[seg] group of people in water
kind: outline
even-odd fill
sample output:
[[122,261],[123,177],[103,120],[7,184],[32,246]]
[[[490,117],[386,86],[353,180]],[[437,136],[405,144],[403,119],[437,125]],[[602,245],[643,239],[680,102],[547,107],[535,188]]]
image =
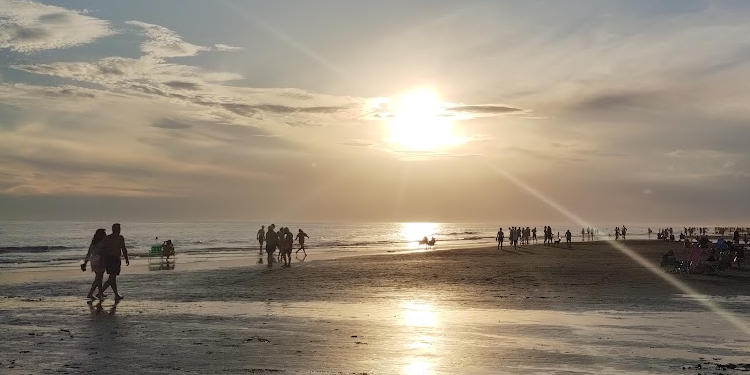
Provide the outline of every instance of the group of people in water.
[[274,260],[274,253],[279,250],[276,260],[278,262],[283,262],[283,267],[291,267],[291,255],[293,248],[293,243],[296,238],[299,245],[295,255],[301,250],[306,257],[305,239],[310,237],[301,229],[298,229],[298,233],[294,236],[288,227],[281,227],[277,233],[275,224],[269,224],[267,231],[265,226],[261,226],[257,233],[256,238],[259,244],[259,252],[261,256],[258,263],[263,263],[262,256],[264,248],[264,243],[267,256],[267,267],[272,267]]
[[[101,228],[96,230],[92,238],[83,262],[80,266],[81,270],[85,272],[89,267],[95,275],[87,296],[91,300],[97,299],[102,300],[108,296],[104,292],[111,287],[116,302],[124,298],[118,291],[117,278],[121,271],[121,265],[123,257],[126,265],[130,265],[129,257],[124,238],[121,234],[121,226],[118,222],[111,226],[111,233],[107,234],[105,229]],[[310,237],[300,228],[296,236],[293,236],[289,228],[283,227],[275,232],[275,225],[271,224],[266,232],[264,225],[258,232],[257,237],[261,253],[265,247],[268,257],[268,266],[271,267],[274,261],[274,252],[279,249],[278,261],[283,262],[285,267],[291,267],[291,256],[294,238],[298,241],[299,247],[296,252],[302,251],[306,257],[305,239]],[[174,245],[170,239],[161,243],[162,251],[161,256],[168,259],[175,255]],[[104,281],[104,273],[108,274],[108,279]]]
[[[508,227],[508,233],[509,245],[516,248],[520,242],[521,245],[528,245],[532,241],[537,244],[537,228],[523,227]],[[555,237],[551,226],[544,226],[543,231],[543,244],[547,246],[551,246],[562,242],[563,237],[568,247],[570,247],[572,242],[572,233],[568,228],[561,239],[560,231]],[[581,241],[592,241],[596,239],[599,233],[597,228],[586,227],[581,229]],[[501,226],[498,231],[495,238],[498,249],[502,249],[506,236]],[[627,227],[623,225],[622,227],[614,227],[616,241],[621,238],[625,241],[627,233]],[[649,236],[652,230],[649,227]],[[611,233],[608,235],[611,237]]]

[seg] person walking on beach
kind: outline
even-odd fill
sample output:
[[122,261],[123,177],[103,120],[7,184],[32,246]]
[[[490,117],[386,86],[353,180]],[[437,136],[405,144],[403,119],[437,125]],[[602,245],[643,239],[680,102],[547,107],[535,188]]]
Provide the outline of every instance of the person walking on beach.
[[627,230],[626,226],[623,225],[622,227],[622,231],[621,231],[623,239],[624,242],[626,239]]
[[265,236],[267,259],[267,263],[268,261],[267,267],[271,267],[274,260],[274,253],[276,249],[278,242],[278,234],[274,231],[275,225],[271,224],[269,226]]
[[259,243],[259,253],[263,254],[262,253],[263,249],[263,245],[265,241],[265,227],[263,224],[260,229],[258,231],[256,235],[256,238]]
[[568,229],[565,234],[566,242],[568,248],[572,247],[571,246],[572,238],[572,234],[569,229]]
[[108,279],[100,290],[102,295],[107,288],[111,287],[115,295],[115,302],[125,298],[118,293],[116,280],[121,270],[121,257],[125,257],[126,265],[129,266],[129,259],[124,238],[120,233],[122,228],[119,223],[112,224],[112,233],[106,236],[103,242],[103,257],[105,270],[109,275]]
[[619,227],[615,227],[615,239],[616,241],[619,240],[620,234],[620,229]]
[[296,236],[299,246],[298,250],[295,253],[295,255],[301,250],[306,257],[306,253],[305,242],[305,238],[309,238],[309,236],[300,228],[297,235]]
[[103,242],[106,237],[106,230],[101,228],[96,230],[91,242],[83,264],[81,266],[81,270],[85,272],[87,263],[91,260],[91,269],[95,274],[95,278],[87,295],[87,299],[94,299],[94,292],[98,287],[99,291],[96,298],[102,299],[103,297],[102,282],[105,269],[102,257],[102,248]]
[[532,238],[535,244],[537,244],[537,237],[536,232],[537,234],[537,229],[535,226],[532,230]]
[[503,247],[504,235],[502,227],[500,227],[498,233],[497,231],[496,240],[498,243],[498,250],[502,250]]
[[547,226],[548,245],[548,246],[552,246],[553,242],[553,232],[551,228],[551,226]]
[[582,240],[580,241],[584,242],[586,239],[585,233],[585,229],[583,227],[581,230],[581,236]]
[[278,233],[279,238],[278,242],[278,246],[281,259],[283,262],[283,267],[291,267],[291,253],[293,240],[292,235],[290,231],[287,227],[282,227]]

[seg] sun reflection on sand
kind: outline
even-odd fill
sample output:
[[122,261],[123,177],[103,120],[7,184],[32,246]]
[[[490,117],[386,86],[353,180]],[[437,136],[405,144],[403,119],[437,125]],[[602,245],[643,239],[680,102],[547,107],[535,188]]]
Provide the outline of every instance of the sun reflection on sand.
[[433,365],[429,361],[419,358],[414,358],[409,361],[403,368],[402,374],[407,375],[427,375],[435,373],[432,369]]
[[439,351],[437,345],[435,337],[439,334],[440,322],[434,305],[418,300],[409,300],[398,305],[402,312],[402,318],[401,323],[408,328],[408,331],[405,346],[409,353],[402,371],[403,374],[411,375],[434,374],[433,368],[435,364],[431,358],[435,358]]
[[415,327],[433,327],[437,326],[438,321],[436,313],[432,305],[426,303],[411,301],[402,303],[401,307],[403,308],[403,323],[408,326]]

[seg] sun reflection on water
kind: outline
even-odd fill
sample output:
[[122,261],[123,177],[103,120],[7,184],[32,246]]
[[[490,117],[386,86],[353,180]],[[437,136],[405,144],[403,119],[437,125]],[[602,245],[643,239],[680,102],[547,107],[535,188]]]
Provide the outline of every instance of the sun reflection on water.
[[399,231],[399,235],[403,241],[409,241],[409,248],[420,248],[419,241],[425,237],[432,238],[430,237],[437,236],[441,225],[437,223],[421,222],[409,222],[407,223],[401,223],[401,227]]

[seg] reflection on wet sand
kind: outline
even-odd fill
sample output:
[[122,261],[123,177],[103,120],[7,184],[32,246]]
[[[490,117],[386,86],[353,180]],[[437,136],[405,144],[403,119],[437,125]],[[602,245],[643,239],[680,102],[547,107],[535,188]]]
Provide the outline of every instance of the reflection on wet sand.
[[432,364],[426,360],[421,358],[415,358],[410,360],[409,360],[406,366],[404,366],[402,373],[404,375],[429,375],[434,373]]
[[101,315],[115,315],[117,307],[121,301],[118,300],[113,302],[108,308],[106,312],[102,302],[104,301],[100,300],[95,302],[91,300],[86,302],[90,312],[92,316]]
[[[12,297],[0,299],[0,331],[17,350],[31,350],[27,357],[39,363],[39,369],[64,361],[71,355],[83,358],[117,358],[119,349],[138,347],[138,351],[129,351],[135,371],[152,367],[202,369],[208,372],[246,372],[255,368],[294,372],[312,368],[354,373],[430,374],[480,373],[580,370],[582,366],[597,373],[626,369],[629,373],[662,371],[674,368],[697,356],[720,357],[723,362],[747,363],[747,341],[725,339],[736,334],[731,326],[709,324],[697,327],[695,322],[706,318],[703,311],[658,312],[515,310],[469,308],[453,304],[437,303],[427,295],[412,299],[396,298],[365,303],[265,301],[206,301],[184,302],[131,299],[119,304],[95,303],[87,306],[92,319],[81,319],[81,300],[73,297],[46,298],[42,301]],[[53,357],[47,349],[36,352],[34,340],[40,337],[28,335],[28,326],[52,335],[64,327],[72,333]],[[148,353],[161,352],[166,348],[181,348],[186,354],[153,358]],[[201,354],[212,352],[218,367],[205,367]],[[102,369],[97,362],[84,364],[95,372]],[[0,352],[9,347],[0,342]],[[23,316],[22,325],[13,322]]]
[[407,327],[406,336],[404,340],[407,357],[401,373],[405,375],[426,375],[434,373],[433,369],[435,365],[433,358],[440,357],[436,347],[435,336],[442,336],[438,331],[440,328],[435,305],[425,302],[412,300],[404,302],[399,305],[402,310],[402,319],[401,323]]
[[148,263],[148,267],[149,271],[171,270],[174,270],[176,266],[176,262],[175,260],[169,261],[165,261],[163,260],[159,262],[150,262]]

